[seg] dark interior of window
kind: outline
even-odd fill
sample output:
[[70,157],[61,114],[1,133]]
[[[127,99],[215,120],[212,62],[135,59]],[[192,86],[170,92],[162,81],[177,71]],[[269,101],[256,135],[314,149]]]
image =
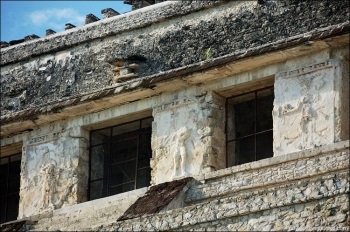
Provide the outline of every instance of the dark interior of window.
[[18,215],[19,201],[20,180],[21,160],[21,153],[10,155],[11,156],[0,157],[0,223],[8,222],[9,221],[16,220]]
[[242,164],[268,158],[273,156],[273,128],[272,113],[274,96],[273,87],[269,87],[251,92],[242,94],[228,98],[226,102],[226,137],[227,165],[228,167]]
[[142,119],[107,128],[92,131],[90,135],[90,165],[89,198],[91,200],[100,198],[125,192],[144,187],[149,186],[151,178],[150,159],[152,155],[151,144],[151,125],[153,120],[152,116]]

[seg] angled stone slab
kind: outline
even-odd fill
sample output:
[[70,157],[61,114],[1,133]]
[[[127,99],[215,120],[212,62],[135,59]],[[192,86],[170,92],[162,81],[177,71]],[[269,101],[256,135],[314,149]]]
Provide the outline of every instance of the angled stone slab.
[[143,216],[144,215],[157,213],[162,211],[174,209],[182,207],[184,202],[185,193],[190,185],[195,181],[192,177],[187,177],[185,178],[176,180],[169,182],[162,183],[151,187],[148,191],[133,204],[128,208],[122,216],[117,219],[117,221],[122,221]]

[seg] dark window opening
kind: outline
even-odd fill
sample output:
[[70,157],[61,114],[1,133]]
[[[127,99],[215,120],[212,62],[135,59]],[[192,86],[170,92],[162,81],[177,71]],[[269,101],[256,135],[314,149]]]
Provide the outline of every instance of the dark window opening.
[[16,220],[18,215],[19,203],[20,178],[21,162],[21,152],[13,155],[2,157],[0,157],[0,224],[9,221]]
[[152,116],[142,119],[102,129],[91,131],[90,136],[90,155],[89,196],[89,200],[96,199],[121,193],[148,186],[150,185],[151,178],[150,159],[152,155],[151,144],[151,125],[153,120]]
[[273,126],[272,115],[274,95],[273,87],[267,87],[269,88],[260,89],[252,92],[246,93],[231,97],[226,100],[226,139],[227,167],[238,165],[263,159],[268,158],[273,156]]

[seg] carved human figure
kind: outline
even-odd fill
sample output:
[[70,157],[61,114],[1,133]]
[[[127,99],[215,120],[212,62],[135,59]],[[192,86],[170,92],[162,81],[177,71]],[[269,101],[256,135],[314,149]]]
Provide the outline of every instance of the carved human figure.
[[[78,178],[75,174],[71,176],[72,177],[68,179],[68,184],[67,184],[65,189],[63,193],[61,196],[59,203],[59,207],[61,207],[63,205],[69,205],[73,203],[74,203],[71,198],[72,197],[74,198],[74,193],[78,192],[77,191]],[[71,197],[69,197],[70,195]]]
[[186,150],[185,141],[189,138],[190,132],[190,130],[183,128],[184,129],[180,129],[180,132],[178,138],[178,151],[176,155],[175,153],[174,160],[175,168],[174,172],[174,176],[177,176],[177,173],[180,173],[181,176],[186,175],[185,166],[185,162],[187,154]]
[[46,165],[42,165],[40,172],[42,180],[42,204],[41,209],[52,209],[54,208],[53,203],[54,187],[55,173],[55,167],[53,163]]
[[302,100],[301,105],[302,103],[302,111],[301,122],[302,130],[305,131],[305,127],[307,122],[311,120],[312,116],[311,107],[311,103],[310,105],[309,99],[308,97],[304,97]]

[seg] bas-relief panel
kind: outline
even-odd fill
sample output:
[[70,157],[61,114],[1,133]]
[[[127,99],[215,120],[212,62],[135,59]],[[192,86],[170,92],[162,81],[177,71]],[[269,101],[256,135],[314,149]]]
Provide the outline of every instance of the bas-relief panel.
[[74,166],[72,157],[64,157],[64,144],[61,138],[61,133],[59,132],[37,137],[29,140],[23,150],[22,169],[20,199],[20,207],[19,218],[42,213],[76,203],[76,197],[78,178],[74,170]]
[[160,106],[154,107],[153,115],[154,119],[152,135],[152,147],[153,153],[151,162],[152,174],[152,180],[151,184],[157,184],[190,175],[197,175],[202,173],[220,168],[225,161],[217,155],[222,152],[218,151],[216,146],[212,145],[213,141],[222,141],[222,138],[217,138],[222,134],[216,126],[213,117],[213,111],[218,109],[212,100],[210,94],[206,93],[191,98],[177,99],[172,102],[164,103]]
[[275,90],[275,98],[273,114],[274,124],[274,154],[279,155],[332,143],[334,142],[335,126],[335,107],[337,107],[335,85],[335,66],[327,61],[318,64],[312,65],[299,69],[280,73],[276,75]]

